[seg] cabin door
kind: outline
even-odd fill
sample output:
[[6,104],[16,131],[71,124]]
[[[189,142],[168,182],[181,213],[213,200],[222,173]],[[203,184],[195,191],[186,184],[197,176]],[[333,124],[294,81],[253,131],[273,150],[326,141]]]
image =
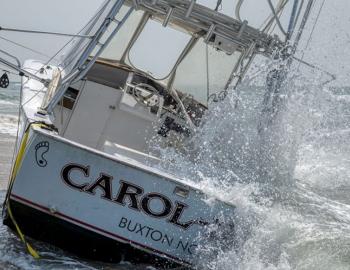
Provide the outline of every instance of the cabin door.
[[109,118],[119,99],[121,94],[119,90],[89,81],[87,81],[81,93],[66,130],[63,135],[66,138],[97,149],[99,140],[106,126],[107,121]]

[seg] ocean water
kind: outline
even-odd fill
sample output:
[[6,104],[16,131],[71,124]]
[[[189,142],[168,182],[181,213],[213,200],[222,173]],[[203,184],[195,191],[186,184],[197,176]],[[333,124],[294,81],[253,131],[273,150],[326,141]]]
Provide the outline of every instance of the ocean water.
[[[196,179],[196,184],[209,193],[218,195],[236,205],[236,221],[234,244],[208,243],[199,250],[199,265],[200,269],[239,270],[350,270],[350,91],[346,88],[336,88],[326,87],[318,84],[318,77],[303,80],[304,86],[296,86],[293,78],[289,79],[283,90],[280,105],[272,118],[261,115],[264,87],[252,87],[244,83],[240,89],[240,95],[229,95],[223,102],[212,105],[212,112],[207,115],[203,125],[192,139],[184,147],[182,154],[176,153],[169,149],[161,149],[163,159],[167,161],[164,168],[187,178]],[[43,260],[34,260],[27,254],[19,240],[4,226],[0,224],[0,268],[13,269],[155,269],[148,266],[135,266],[125,262],[116,266],[82,260],[46,244],[34,241],[34,245],[44,256]],[[18,95],[16,89],[0,90],[0,132],[4,134],[15,134],[16,106]],[[156,143],[152,147],[157,148]]]
[[14,83],[9,86],[9,88],[5,89],[0,88],[0,134],[6,134],[14,136],[16,135],[17,121],[18,112],[19,94],[19,84]]

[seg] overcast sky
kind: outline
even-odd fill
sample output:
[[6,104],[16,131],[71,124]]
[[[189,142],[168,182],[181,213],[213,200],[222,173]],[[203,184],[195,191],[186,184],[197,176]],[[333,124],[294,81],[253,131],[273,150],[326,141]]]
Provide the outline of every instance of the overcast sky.
[[[88,20],[96,10],[103,0],[61,0],[57,1],[49,0],[0,0],[0,26],[6,27],[43,30],[44,31],[53,31],[71,33],[76,33]],[[324,68],[333,73],[337,74],[337,84],[346,85],[350,85],[350,0],[327,0],[314,33],[309,49],[305,55],[305,59]],[[51,55],[59,49],[67,40],[67,39],[16,33],[9,34],[0,31],[0,37],[4,37],[33,48],[47,55]],[[26,50],[4,41],[0,39],[0,48],[15,54],[19,56],[22,61],[27,58],[40,57],[34,55]],[[246,0],[249,11],[260,14],[262,9],[266,4],[266,0]],[[233,4],[236,0],[223,0],[224,6],[228,12],[232,9]],[[214,0],[199,0],[199,1],[208,3]],[[324,0],[315,0],[319,5]]]

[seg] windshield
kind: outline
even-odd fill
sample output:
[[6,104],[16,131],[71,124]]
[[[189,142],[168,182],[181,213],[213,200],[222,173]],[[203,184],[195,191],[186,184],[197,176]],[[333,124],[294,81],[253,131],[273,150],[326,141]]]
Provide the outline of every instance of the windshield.
[[187,34],[168,27],[164,27],[158,22],[151,20],[149,20],[144,27],[143,30],[133,45],[129,53],[129,62],[136,68],[146,72],[156,79],[165,79],[170,74],[182,52],[190,40],[191,36]]
[[[288,29],[289,21],[291,17],[292,9],[295,2],[298,3],[298,13],[303,13],[300,11],[305,10],[306,5],[304,1],[292,0],[251,0],[196,0],[196,3],[207,7],[213,10],[217,10],[218,12],[241,21],[247,20],[250,26],[261,30],[266,33],[278,35],[283,40]],[[280,28],[274,19],[272,8],[273,8],[281,24]]]
[[239,61],[241,54],[240,52],[236,52],[231,55],[229,55],[222,51],[216,49],[210,45],[206,44],[203,39],[200,39],[179,66],[176,72],[176,78],[174,84],[174,88],[184,93],[190,94],[197,100],[206,105],[210,95],[214,93],[221,92],[224,88],[237,62]]
[[[131,13],[131,14],[118,33],[112,40],[102,53],[100,57],[106,59],[115,60],[119,60],[123,57],[132,38],[134,33],[142,19],[144,12],[139,10]],[[129,10],[129,6],[123,5],[120,12],[117,14],[116,19],[120,21],[127,12]],[[111,25],[109,32],[113,30],[114,25]]]
[[[101,57],[113,60],[128,60],[129,64],[138,69],[145,71],[153,77],[157,79],[162,79],[171,73],[173,67],[190,39],[194,29],[187,28],[180,31],[167,27],[163,27],[158,23],[150,19],[144,26],[143,31],[140,32],[136,40],[132,40],[134,34],[144,14],[141,8],[134,11],[120,31],[117,36],[106,49]],[[271,8],[267,1],[255,8],[255,0],[197,0],[195,4],[205,6],[212,10],[217,10],[218,12],[240,20],[248,20],[251,26],[263,29],[279,30],[275,23],[268,24],[271,13]],[[63,76],[69,73],[88,45],[90,40],[86,38],[75,37],[65,49],[61,55],[61,66],[65,72]],[[98,28],[106,17],[111,8],[115,4],[117,0],[106,0],[95,15],[79,33],[88,36],[94,36]],[[276,8],[276,13],[280,17],[285,30],[287,22],[285,18],[290,12],[292,2],[287,0],[269,0],[271,4]],[[116,22],[121,20],[123,16],[130,8],[130,4],[127,0],[116,17]],[[255,10],[259,7],[259,16],[254,15],[253,17],[249,11]],[[153,19],[163,20],[162,16],[152,16]],[[110,25],[108,33],[115,28],[115,24]],[[148,63],[158,61],[152,65]],[[131,40],[133,46],[128,47],[130,44]],[[281,9],[283,13],[277,12]],[[187,30],[192,33],[186,33]]]
[[[100,57],[108,61],[129,65],[134,69],[145,73],[163,85],[167,85],[185,94],[189,94],[202,104],[207,105],[208,97],[214,93],[223,91],[234,69],[241,58],[242,52],[233,50],[224,51],[218,48],[221,41],[217,40],[208,43],[200,33],[191,33],[188,29],[182,28],[178,25],[175,26],[170,23],[164,28],[160,19],[149,15],[141,10],[135,10],[129,17],[123,26],[120,32],[116,35]],[[129,6],[124,6],[118,16],[122,16],[128,10]]]

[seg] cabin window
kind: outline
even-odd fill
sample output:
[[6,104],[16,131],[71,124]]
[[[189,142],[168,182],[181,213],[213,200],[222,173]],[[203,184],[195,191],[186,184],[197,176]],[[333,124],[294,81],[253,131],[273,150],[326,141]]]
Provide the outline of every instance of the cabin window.
[[[208,96],[223,91],[226,84],[236,64],[240,60],[241,53],[237,51],[231,55],[229,55],[222,51],[216,49],[210,45],[205,44],[202,38],[200,39],[182,62],[177,69],[174,84],[175,89],[188,94],[192,95],[195,99],[204,104],[207,104]],[[208,70],[207,67],[207,59],[208,61]],[[208,85],[209,87],[209,93],[208,90]]]
[[71,110],[73,109],[75,101],[76,100],[79,93],[79,90],[77,90],[73,88],[69,87],[65,93],[59,104],[63,107]]
[[[115,60],[120,60],[125,52],[132,37],[143,16],[144,12],[142,11],[134,11],[129,17],[124,24],[115,37],[111,41],[102,53],[100,57],[104,59]],[[120,11],[116,17],[117,20],[121,20],[125,14],[129,10],[129,6],[123,6]],[[116,24],[112,23],[108,30],[108,32],[112,31]],[[102,40],[103,43],[106,40]]]
[[151,20],[149,20],[146,24],[143,30],[133,45],[129,53],[129,62],[136,68],[146,72],[156,79],[164,79],[170,74],[182,52],[186,47],[191,38],[191,36],[183,32],[173,29],[170,27],[164,27],[158,22]]

